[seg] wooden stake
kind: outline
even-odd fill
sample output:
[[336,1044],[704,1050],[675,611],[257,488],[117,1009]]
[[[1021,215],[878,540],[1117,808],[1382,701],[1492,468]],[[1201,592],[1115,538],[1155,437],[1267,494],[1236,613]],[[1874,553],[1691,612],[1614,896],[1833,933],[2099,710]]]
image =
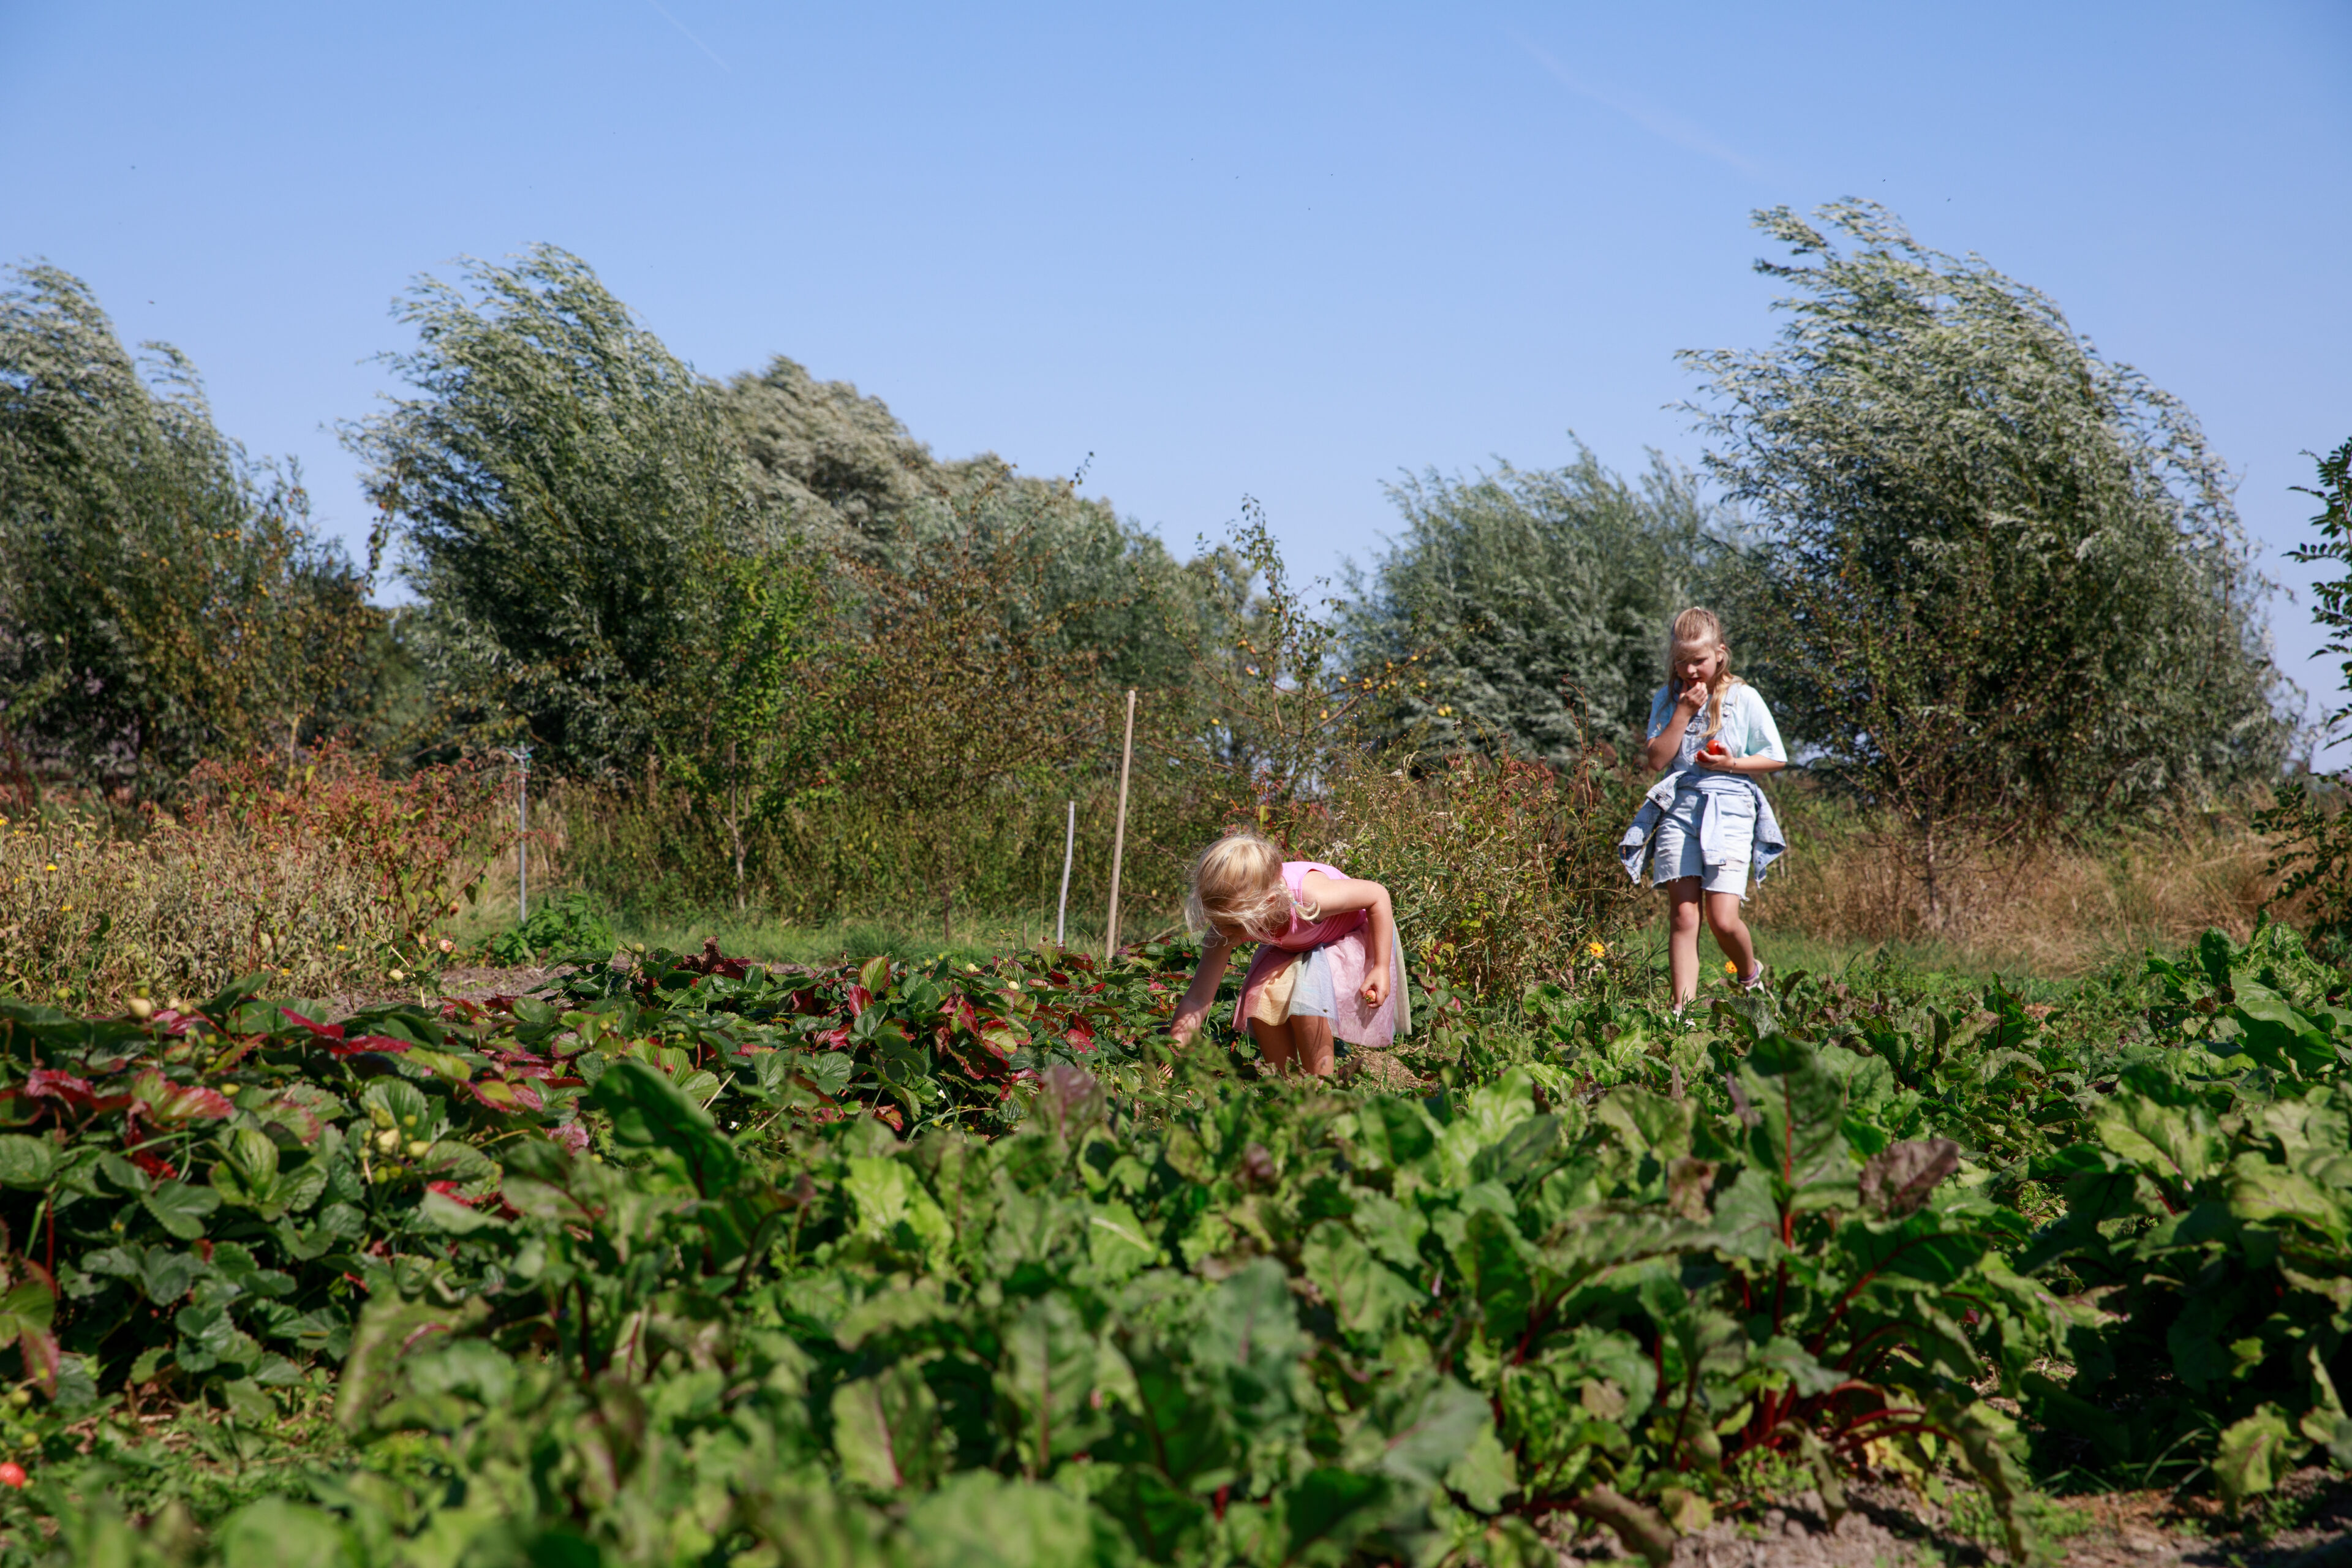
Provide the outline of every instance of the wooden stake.
[[1075,842],[1075,799],[1067,802],[1068,816],[1066,835],[1066,853],[1061,879],[1059,906],[1057,910],[1055,943],[1057,949],[1064,946],[1067,900]]
[[1118,945],[1120,877],[1123,857],[1124,826],[1128,802],[1133,726],[1137,700],[1137,691],[1131,688],[1127,695],[1126,721],[1114,841],[1114,849],[1109,894],[1105,963],[1111,962]]

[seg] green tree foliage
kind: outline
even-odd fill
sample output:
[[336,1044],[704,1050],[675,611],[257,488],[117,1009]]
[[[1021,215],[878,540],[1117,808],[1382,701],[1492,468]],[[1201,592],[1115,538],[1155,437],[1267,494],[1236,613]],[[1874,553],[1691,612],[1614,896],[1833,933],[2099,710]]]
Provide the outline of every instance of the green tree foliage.
[[[2273,806],[2255,816],[2255,826],[2272,836],[2277,847],[2267,869],[2285,875],[2275,897],[2289,900],[2307,894],[2314,936],[2340,950],[2352,942],[2352,815],[2342,810],[2345,776],[2340,771],[2317,788],[2309,778],[2294,778],[2283,787]],[[2317,461],[2317,486],[2295,488],[2320,501],[2322,510],[2311,520],[2319,540],[2290,552],[2296,562],[2346,566],[2346,574],[2315,584],[2313,618],[2329,636],[2322,652],[2347,657],[2340,692],[2352,695],[2352,439]],[[2332,732],[2352,715],[2352,705],[2331,710],[2326,722]]]
[[[2326,631],[2329,639],[2321,651],[2346,658],[2341,668],[2340,693],[2352,698],[2352,439],[2348,439],[2331,453],[2317,459],[2316,487],[2294,487],[2320,502],[2321,511],[2310,521],[2318,536],[2317,542],[2298,546],[2289,553],[2298,563],[2336,566],[2343,570],[2340,576],[2314,584],[2313,621]],[[2352,703],[2331,710],[2326,721],[2333,728],[2352,716]]]
[[759,490],[769,504],[794,520],[812,538],[870,560],[890,558],[905,530],[907,516],[932,494],[937,462],[881,399],[864,395],[849,382],[819,382],[794,360],[777,354],[761,374],[740,373],[726,384],[720,401],[727,418],[751,463]]
[[1758,214],[1757,223],[1797,259],[1758,267],[1790,288],[1780,339],[1769,350],[1685,353],[1712,401],[1692,410],[1714,442],[1706,466],[1751,518],[1731,580],[1731,628],[1789,732],[1872,803],[1901,820],[1929,883],[1956,845],[1986,834],[2037,833],[2275,775],[2291,727],[2273,703],[2279,682],[2255,611],[2267,584],[2252,573],[2226,471],[2188,408],[2130,367],[2102,358],[2046,297],[1972,258],[1964,260],[1921,247],[1884,208],[1852,200],[1821,209],[1820,219],[1854,243],[1846,250],[1784,207]]
[[1641,740],[1652,693],[1662,680],[1664,629],[1699,572],[1708,516],[1692,476],[1656,458],[1638,484],[1629,484],[1584,449],[1573,464],[1553,470],[1520,470],[1506,463],[1469,479],[1430,472],[1389,487],[1406,530],[1377,563],[1369,588],[1359,579],[1347,623],[1346,656],[1358,669],[1410,659],[1414,668],[1388,695],[1386,727],[1482,743],[1498,740],[1517,752],[1565,767],[1596,740],[1620,748]]
[[36,773],[141,798],[167,792],[198,759],[295,743],[320,725],[352,722],[369,701],[362,650],[383,637],[383,616],[365,604],[366,586],[337,546],[311,532],[299,475],[255,465],[215,427],[193,365],[169,345],[147,344],[145,363],[134,362],[88,286],[65,271],[42,265],[20,270],[0,300],[0,721]]
[[[959,817],[993,816],[1003,793],[1058,791],[1100,749],[1112,706],[1091,652],[1064,647],[1064,609],[1055,605],[1040,541],[974,528],[928,545],[903,574],[877,564],[859,567],[859,637],[835,658],[826,676],[825,700],[839,720],[833,756],[825,760],[835,784],[910,824],[941,904],[943,936],[952,942]],[[994,606],[993,615],[974,616],[974,605]]]
[[421,338],[416,352],[386,358],[416,394],[344,430],[347,444],[369,464],[368,489],[404,545],[403,570],[424,603],[415,632],[425,676],[454,721],[476,731],[527,731],[558,770],[586,775],[622,770],[649,752],[664,686],[681,675],[673,664],[730,580],[719,564],[781,542],[775,518],[761,507],[740,445],[709,385],[670,354],[575,256],[541,245],[511,267],[468,261],[462,285],[424,279],[397,313]]
[[1022,475],[991,452],[959,460],[939,460],[881,401],[844,382],[819,382],[796,362],[779,354],[762,373],[739,374],[727,384],[720,399],[766,500],[810,539],[859,563],[909,574],[929,549],[959,550],[969,540],[1023,538],[1043,567],[1042,575],[1015,600],[990,608],[1002,615],[1047,614],[1055,621],[1051,646],[1099,661],[1106,681],[1154,684],[1179,679],[1189,658],[1182,632],[1201,609],[1198,574],[1183,572],[1157,536],[1118,516],[1110,502],[1077,495],[1075,480]]
[[720,561],[715,565],[720,589],[710,615],[689,627],[670,658],[673,678],[661,695],[656,741],[665,771],[724,833],[737,909],[748,902],[747,863],[751,833],[785,808],[821,766],[823,741],[834,732],[824,703],[810,699],[808,676],[828,630],[815,571],[784,551]]

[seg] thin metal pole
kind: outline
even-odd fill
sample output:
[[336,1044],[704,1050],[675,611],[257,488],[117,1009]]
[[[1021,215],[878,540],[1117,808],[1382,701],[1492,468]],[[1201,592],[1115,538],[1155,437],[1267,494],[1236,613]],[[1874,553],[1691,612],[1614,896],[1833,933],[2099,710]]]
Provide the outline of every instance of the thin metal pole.
[[519,924],[527,921],[528,910],[527,889],[528,781],[530,748],[526,746],[509,752],[518,763],[519,799],[518,879]]
[[1133,726],[1138,693],[1131,688],[1127,695],[1126,719],[1110,883],[1105,962],[1109,963],[1115,954],[1118,943],[1120,878],[1131,759]]
[[1055,931],[1055,947],[1061,947],[1065,941],[1066,910],[1075,842],[1075,799],[1067,802],[1065,863],[1062,871]]

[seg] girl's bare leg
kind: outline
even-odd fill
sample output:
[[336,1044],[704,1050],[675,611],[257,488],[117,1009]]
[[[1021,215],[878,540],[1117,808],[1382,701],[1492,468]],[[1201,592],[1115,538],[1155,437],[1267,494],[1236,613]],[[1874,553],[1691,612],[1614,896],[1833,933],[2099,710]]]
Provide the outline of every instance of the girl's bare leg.
[[1329,1019],[1299,1016],[1281,1025],[1271,1025],[1257,1019],[1250,1020],[1250,1029],[1259,1047],[1265,1066],[1270,1072],[1286,1073],[1295,1067],[1312,1076],[1329,1077],[1334,1071],[1334,1038]]
[[1666,885],[1669,900],[1669,948],[1670,975],[1674,1005],[1679,1010],[1696,997],[1698,984],[1698,934],[1701,923],[1701,880],[1697,876],[1675,879]]
[[1706,899],[1706,921],[1725,956],[1737,963],[1737,977],[1743,984],[1754,976],[1758,967],[1752,938],[1741,916],[1741,900],[1738,894],[1710,890]]
[[1334,1033],[1331,1020],[1315,1016],[1297,1016],[1289,1022],[1301,1069],[1307,1075],[1327,1078],[1333,1076],[1335,1062]]
[[1288,1023],[1277,1025],[1253,1018],[1249,1020],[1249,1027],[1261,1053],[1262,1067],[1270,1073],[1279,1074],[1289,1069],[1293,1057],[1292,1026]]

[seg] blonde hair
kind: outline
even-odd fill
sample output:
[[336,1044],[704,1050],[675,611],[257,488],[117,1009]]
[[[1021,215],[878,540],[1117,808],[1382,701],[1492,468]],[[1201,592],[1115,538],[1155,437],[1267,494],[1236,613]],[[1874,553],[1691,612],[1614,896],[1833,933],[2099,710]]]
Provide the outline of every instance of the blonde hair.
[[1721,652],[1721,663],[1709,685],[1712,721],[1704,734],[1711,741],[1722,729],[1724,699],[1738,679],[1732,674],[1730,650],[1716,614],[1703,607],[1692,606],[1681,610],[1672,620],[1665,655],[1667,688],[1670,693],[1675,690],[1676,654],[1682,648],[1708,648]]
[[1287,930],[1295,905],[1282,873],[1283,853],[1273,842],[1253,831],[1236,829],[1215,841],[1202,852],[1193,864],[1184,910],[1187,926],[1196,938],[1217,927],[1233,928],[1255,940],[1267,940]]

